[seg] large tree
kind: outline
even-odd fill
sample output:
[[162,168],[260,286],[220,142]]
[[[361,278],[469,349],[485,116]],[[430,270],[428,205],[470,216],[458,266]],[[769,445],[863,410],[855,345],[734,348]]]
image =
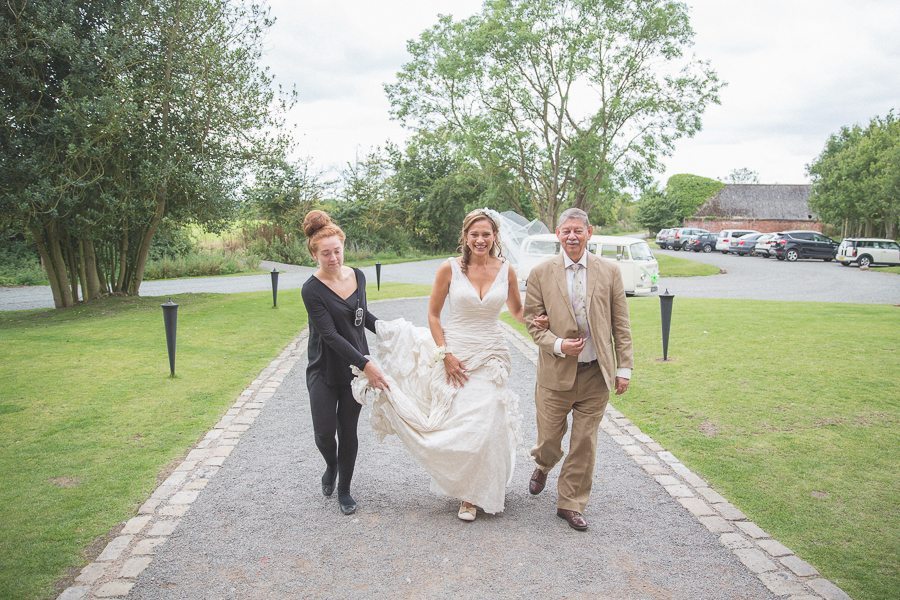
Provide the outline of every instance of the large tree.
[[842,236],[855,235],[897,237],[900,226],[900,120],[891,112],[884,117],[874,117],[865,128],[858,125],[846,127],[829,137],[822,152],[808,167],[812,182],[811,206],[819,215],[822,220],[840,229]]
[[163,216],[180,223],[220,224],[230,215],[246,168],[256,159],[280,148],[279,140],[265,136],[281,114],[270,76],[258,65],[263,33],[272,21],[257,6],[223,0],[84,1],[50,0],[43,2],[12,0],[0,7],[0,87],[2,92],[0,162],[8,176],[0,185],[0,206],[21,229],[29,231],[40,252],[50,280],[56,306],[66,306],[107,293],[138,294],[151,242]]
[[695,134],[701,127],[700,117],[708,104],[717,102],[721,83],[707,63],[686,54],[694,39],[686,4],[661,0],[488,0],[480,14],[458,22],[446,15],[407,46],[412,58],[397,75],[397,82],[385,86],[394,117],[413,128],[446,127],[456,135],[459,146],[484,170],[496,169],[517,180],[543,221],[552,224],[561,207],[569,205],[589,210],[596,204],[616,197],[615,190],[627,184],[644,183],[660,168],[659,158],[671,152],[677,139]]

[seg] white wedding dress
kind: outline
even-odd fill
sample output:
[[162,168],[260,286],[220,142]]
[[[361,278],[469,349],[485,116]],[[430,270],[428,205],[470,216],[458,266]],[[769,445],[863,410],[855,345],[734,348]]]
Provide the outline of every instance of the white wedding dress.
[[443,324],[446,348],[466,366],[468,377],[466,384],[459,389],[446,382],[443,361],[436,359],[436,347],[428,329],[414,326],[403,319],[376,322],[376,342],[372,349],[372,357],[385,373],[391,391],[380,391],[367,387],[367,379],[361,375],[352,382],[353,393],[358,402],[371,406],[371,425],[380,439],[395,433],[408,450],[432,477],[431,490],[475,504],[488,513],[503,512],[505,491],[513,473],[521,419],[518,409],[518,397],[507,388],[511,365],[509,352],[498,317],[508,295],[508,263],[504,263],[483,299],[462,271],[456,259],[450,258],[452,276],[449,288],[447,318]]

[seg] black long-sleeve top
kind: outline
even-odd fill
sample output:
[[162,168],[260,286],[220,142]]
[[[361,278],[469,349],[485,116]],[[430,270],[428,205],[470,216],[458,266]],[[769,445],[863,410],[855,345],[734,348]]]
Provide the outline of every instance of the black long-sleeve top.
[[[315,276],[311,276],[302,286],[301,294],[307,311],[309,322],[308,358],[307,379],[308,383],[321,378],[331,386],[347,385],[352,379],[351,365],[363,370],[368,360],[364,355],[369,352],[364,328],[374,332],[377,318],[367,310],[364,273],[354,267],[358,289],[346,299],[340,297]],[[358,307],[364,310],[364,322],[359,326],[355,326],[355,314]]]

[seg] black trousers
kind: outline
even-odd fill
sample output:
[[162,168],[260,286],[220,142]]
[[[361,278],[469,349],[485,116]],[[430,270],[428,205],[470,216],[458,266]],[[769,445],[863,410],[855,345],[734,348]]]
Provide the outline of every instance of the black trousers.
[[336,469],[338,478],[337,485],[338,492],[349,492],[358,450],[357,427],[361,406],[353,397],[349,383],[341,386],[331,386],[319,379],[308,380],[310,403],[316,445],[325,460],[327,469],[332,472]]

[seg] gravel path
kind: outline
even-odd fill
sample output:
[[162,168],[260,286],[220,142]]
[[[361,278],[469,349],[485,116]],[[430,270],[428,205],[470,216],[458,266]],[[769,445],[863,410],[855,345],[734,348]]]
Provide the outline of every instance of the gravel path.
[[[552,598],[770,598],[774,597],[711,532],[677,502],[606,433],[601,433],[594,492],[586,514],[592,526],[586,533],[574,532],[555,513],[556,468],[544,493],[533,498],[526,490],[531,467],[525,447],[521,448],[513,484],[508,490],[506,512],[496,516],[480,514],[473,524],[456,519],[457,502],[430,494],[426,475],[393,436],[378,444],[368,425],[368,408],[360,420],[360,451],[353,491],[361,509],[350,518],[339,514],[336,497],[323,498],[318,484],[323,465],[313,442],[304,375],[305,357],[293,368],[232,453],[139,578],[129,597],[142,599],[211,598],[519,598],[529,596]],[[534,441],[533,364],[513,345],[513,387],[521,399],[526,447]],[[381,319],[401,316],[425,324],[425,299],[380,302],[371,306]]]

